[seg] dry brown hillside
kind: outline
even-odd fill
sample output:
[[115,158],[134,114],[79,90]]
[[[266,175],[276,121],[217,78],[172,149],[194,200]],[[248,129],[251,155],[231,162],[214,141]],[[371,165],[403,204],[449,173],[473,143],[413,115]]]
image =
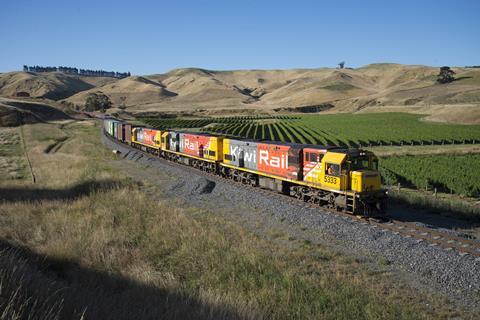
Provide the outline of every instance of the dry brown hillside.
[[27,101],[19,99],[9,99],[0,97],[0,126],[16,126],[21,124],[57,120],[65,120],[71,118],[66,114],[57,108],[51,106],[50,103],[41,103],[33,101]]
[[199,112],[213,114],[221,114],[239,112],[272,112],[276,110],[293,110],[302,107],[330,106],[329,112],[367,112],[371,110],[382,111],[418,111],[427,112],[441,106],[443,115],[437,120],[448,121],[449,113],[458,113],[458,109],[447,109],[453,106],[460,106],[474,117],[480,118],[480,69],[454,68],[457,80],[449,84],[437,84],[435,79],[440,69],[435,67],[402,65],[398,64],[374,64],[354,69],[337,69],[329,68],[311,69],[214,71],[193,68],[177,69],[164,74],[144,76],[134,76],[119,80],[111,78],[79,77],[63,75],[58,73],[36,74],[20,72],[0,74],[0,96],[12,96],[21,91],[27,92],[32,96],[57,99],[61,97],[67,101],[82,107],[89,93],[100,91],[109,96],[116,107],[124,103],[130,112]]
[[0,96],[8,97],[23,96],[27,96],[37,98],[45,98],[55,100],[67,98],[78,92],[90,89],[97,86],[101,86],[116,80],[112,78],[100,77],[83,77],[63,74],[55,72],[49,73],[12,72],[11,72],[0,74]]

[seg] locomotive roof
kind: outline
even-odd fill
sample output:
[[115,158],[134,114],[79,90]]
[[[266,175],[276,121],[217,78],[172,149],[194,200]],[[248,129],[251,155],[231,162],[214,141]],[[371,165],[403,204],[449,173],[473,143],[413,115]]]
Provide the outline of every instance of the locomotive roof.
[[274,141],[265,140],[261,140],[257,142],[268,144],[281,145],[290,146],[296,148],[301,148],[320,149],[326,149],[328,150],[337,148],[339,147],[331,146],[316,145],[310,144],[305,144],[288,142]]
[[355,157],[367,154],[369,151],[361,149],[355,149],[357,148],[349,149],[344,148],[340,149],[334,150],[334,152],[339,153],[347,154],[347,155]]
[[335,149],[341,147],[333,146],[328,146],[309,144],[294,143],[290,142],[274,141],[258,139],[245,139],[238,137],[229,137],[227,136],[225,137],[231,140],[235,140],[244,142],[248,142],[259,143],[277,145],[290,146],[296,148],[324,149],[330,150]]

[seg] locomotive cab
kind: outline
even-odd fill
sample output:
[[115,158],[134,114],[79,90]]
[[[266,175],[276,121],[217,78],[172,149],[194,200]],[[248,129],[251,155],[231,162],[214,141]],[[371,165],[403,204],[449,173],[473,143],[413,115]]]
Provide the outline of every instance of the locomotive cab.
[[385,191],[381,189],[381,179],[378,170],[378,160],[372,152],[354,149],[348,150],[336,150],[332,152],[327,152],[323,158],[320,165],[320,174],[318,183],[325,189],[335,192],[341,192],[340,196],[336,196],[335,206],[348,210],[354,213],[361,213],[367,216],[373,216],[385,213],[385,203],[386,195]]
[[360,150],[349,150],[344,152],[340,151],[331,152],[327,152],[322,159],[320,167],[319,184],[330,189],[345,191],[350,190],[358,193],[381,190],[381,180],[378,171],[378,160],[371,152]]
[[381,189],[381,180],[380,175],[378,171],[378,159],[370,152],[360,151],[358,155],[355,155],[349,158],[346,162],[347,167],[349,172],[350,184],[350,190],[357,192],[363,192],[376,191]]

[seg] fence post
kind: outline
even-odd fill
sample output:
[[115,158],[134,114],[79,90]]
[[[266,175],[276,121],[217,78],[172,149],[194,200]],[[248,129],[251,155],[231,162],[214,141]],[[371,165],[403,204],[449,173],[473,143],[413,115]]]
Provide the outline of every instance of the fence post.
[[397,191],[400,192],[401,184],[399,183],[398,182]]
[[437,188],[434,188],[434,196],[436,200],[437,197]]

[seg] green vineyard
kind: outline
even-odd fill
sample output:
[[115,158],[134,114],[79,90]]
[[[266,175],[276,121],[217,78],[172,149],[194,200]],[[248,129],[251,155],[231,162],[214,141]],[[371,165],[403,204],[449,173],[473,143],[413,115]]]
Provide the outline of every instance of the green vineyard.
[[400,183],[405,186],[421,189],[436,189],[440,192],[450,192],[462,195],[469,196],[478,197],[480,193],[480,154],[473,154],[469,155],[445,155],[423,156],[401,156],[385,158],[380,158],[380,170],[385,184],[394,185]]
[[309,115],[287,116],[245,116],[214,118],[186,119],[141,119],[144,123],[158,129],[192,129],[203,132],[220,134],[245,138],[281,141],[325,145],[331,145],[355,147],[394,145],[474,144],[480,142],[480,125],[464,125],[440,124],[422,121],[422,115],[399,113],[381,113],[379,114],[361,114]]

